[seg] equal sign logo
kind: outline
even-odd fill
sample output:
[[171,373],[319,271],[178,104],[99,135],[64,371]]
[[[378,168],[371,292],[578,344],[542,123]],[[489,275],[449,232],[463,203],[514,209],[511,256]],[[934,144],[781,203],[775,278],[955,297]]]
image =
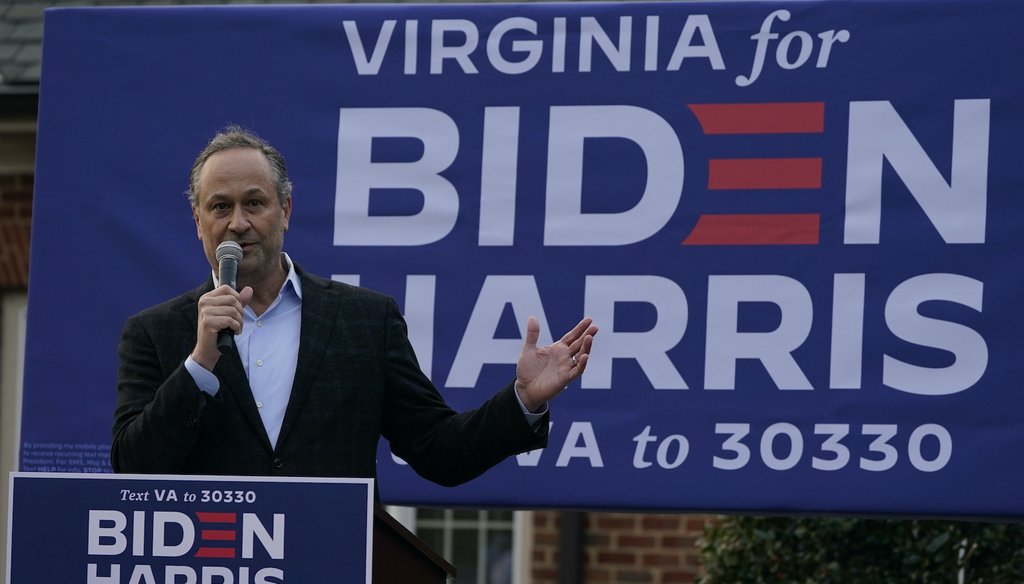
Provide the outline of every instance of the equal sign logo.
[[[762,213],[758,214],[701,214],[693,231],[683,240],[683,245],[818,245],[820,218],[818,213]],[[793,102],[789,103],[689,104],[689,108],[696,116],[705,135],[811,134],[824,132],[824,102]],[[714,158],[709,160],[707,187],[709,191],[794,189],[820,189],[822,184],[822,158]]]
[[[238,532],[236,528],[237,520],[237,513],[215,512],[196,512],[197,517],[200,524],[200,546],[196,552],[195,557],[206,558],[236,558],[235,542],[238,538]],[[210,542],[214,545],[205,545]]]

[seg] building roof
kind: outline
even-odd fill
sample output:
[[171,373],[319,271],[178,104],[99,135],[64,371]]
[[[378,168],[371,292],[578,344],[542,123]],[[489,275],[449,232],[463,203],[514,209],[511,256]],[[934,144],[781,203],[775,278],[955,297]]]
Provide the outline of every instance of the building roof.
[[117,6],[217,5],[230,4],[279,4],[302,3],[307,4],[340,3],[338,0],[104,0],[0,0],[0,94],[37,93],[41,68],[44,9],[51,7]]

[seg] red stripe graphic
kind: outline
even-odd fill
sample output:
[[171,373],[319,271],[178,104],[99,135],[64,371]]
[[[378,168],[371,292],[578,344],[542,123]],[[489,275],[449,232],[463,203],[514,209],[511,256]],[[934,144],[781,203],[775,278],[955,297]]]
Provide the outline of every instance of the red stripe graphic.
[[701,215],[694,229],[683,242],[683,245],[815,245],[819,243],[819,214],[723,214],[721,215]]
[[236,554],[234,549],[230,548],[222,548],[200,547],[194,557],[205,558],[234,558]]
[[232,523],[236,522],[237,514],[233,513],[205,512],[197,512],[196,514],[200,522],[205,523]]
[[799,133],[820,133],[824,131],[824,102],[791,102],[787,103],[704,104],[689,104],[688,106],[697,118],[705,134],[776,134]]
[[814,189],[821,188],[822,172],[822,158],[759,158],[755,159],[709,159],[708,190],[759,189]]
[[201,532],[201,539],[207,541],[235,541],[237,532],[234,530],[211,530],[203,529]]

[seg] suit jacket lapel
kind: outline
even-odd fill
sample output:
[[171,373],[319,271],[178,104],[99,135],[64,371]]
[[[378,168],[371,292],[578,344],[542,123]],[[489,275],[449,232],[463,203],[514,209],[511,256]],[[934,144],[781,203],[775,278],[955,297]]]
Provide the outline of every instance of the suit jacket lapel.
[[282,444],[297,421],[300,411],[314,384],[326,351],[330,345],[335,334],[340,334],[340,329],[337,325],[338,303],[328,288],[329,283],[316,278],[311,277],[296,265],[296,270],[300,278],[302,293],[301,326],[296,372],[277,445]]
[[[273,450],[265,428],[259,413],[246,375],[237,350],[232,350],[219,358],[213,372],[220,382],[220,392],[226,392],[229,399],[234,399],[244,417],[267,449],[269,451]],[[193,329],[198,321],[198,300],[201,295],[213,289],[213,282],[211,277],[205,284],[196,290],[194,302],[185,309]]]

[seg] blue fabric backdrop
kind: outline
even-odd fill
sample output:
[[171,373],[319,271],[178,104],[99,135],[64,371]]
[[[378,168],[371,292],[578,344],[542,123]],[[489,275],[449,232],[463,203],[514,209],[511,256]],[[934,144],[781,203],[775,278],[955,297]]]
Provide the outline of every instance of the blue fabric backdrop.
[[106,471],[120,329],[128,315],[198,284],[208,273],[184,193],[192,159],[215,131],[232,122],[253,128],[286,154],[295,188],[293,222],[284,247],[306,269],[394,294],[404,309],[421,362],[453,406],[471,408],[511,378],[526,316],[539,316],[545,335],[560,334],[586,312],[602,326],[587,373],[554,403],[549,448],[513,459],[468,485],[448,490],[420,480],[382,449],[378,466],[385,501],[422,504],[988,516],[1024,516],[1024,436],[1018,376],[1022,314],[1020,137],[1024,122],[1019,1],[873,1],[471,5],[398,5],[65,9],[47,11],[41,91],[21,460],[22,470]]

